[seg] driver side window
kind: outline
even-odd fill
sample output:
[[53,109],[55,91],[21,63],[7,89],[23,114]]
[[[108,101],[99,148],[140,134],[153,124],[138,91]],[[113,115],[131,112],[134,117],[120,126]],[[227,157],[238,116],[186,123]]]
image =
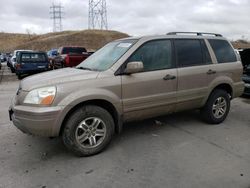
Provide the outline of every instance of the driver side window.
[[144,72],[149,71],[150,71],[173,68],[172,59],[172,54],[171,41],[169,40],[159,40],[155,41],[151,41],[144,44],[128,59],[128,62],[140,61],[143,62],[144,66]]

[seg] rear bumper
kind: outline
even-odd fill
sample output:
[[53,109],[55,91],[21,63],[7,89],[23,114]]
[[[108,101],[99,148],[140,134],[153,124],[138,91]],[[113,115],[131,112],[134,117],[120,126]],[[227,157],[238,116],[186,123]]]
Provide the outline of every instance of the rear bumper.
[[46,69],[41,69],[27,70],[16,70],[16,74],[31,74],[43,72],[50,70],[49,68],[44,68]]
[[59,117],[62,110],[61,107],[40,107],[20,106],[14,106],[10,107],[9,112],[10,120],[12,120],[14,125],[23,132],[27,134],[36,135],[36,136],[53,137],[58,136],[59,132],[60,131],[55,128],[60,127],[58,124]]
[[244,82],[243,81],[241,82],[235,83],[234,85],[233,94],[233,98],[239,97],[243,94],[244,90]]

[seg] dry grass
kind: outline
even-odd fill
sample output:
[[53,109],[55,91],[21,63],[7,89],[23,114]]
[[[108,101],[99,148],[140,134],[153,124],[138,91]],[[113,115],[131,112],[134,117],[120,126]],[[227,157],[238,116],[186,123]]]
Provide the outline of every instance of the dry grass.
[[107,43],[113,40],[121,38],[128,37],[127,34],[114,31],[89,30],[88,30],[82,31],[67,31],[55,33],[51,33],[40,35],[16,34],[4,33],[0,33],[0,52],[6,52],[13,51],[17,49],[29,49],[42,51],[46,51],[52,48],[57,48],[61,46],[82,46],[90,50],[95,50],[101,47]]
[[232,43],[234,47],[234,48],[239,49],[241,49],[250,48],[250,43],[247,41],[237,40],[239,41],[236,41],[232,42]]
[[[67,31],[55,33],[49,33],[41,35],[16,34],[6,33],[0,33],[0,52],[9,52],[13,51],[17,49],[29,49],[42,51],[46,51],[52,48],[57,48],[61,46],[82,46],[90,50],[95,50],[101,47],[107,43],[113,40],[121,38],[128,37],[127,34],[114,31],[89,30],[84,30],[82,31]],[[237,41],[233,41],[232,43],[235,48],[250,48],[250,43],[246,41],[239,40]]]

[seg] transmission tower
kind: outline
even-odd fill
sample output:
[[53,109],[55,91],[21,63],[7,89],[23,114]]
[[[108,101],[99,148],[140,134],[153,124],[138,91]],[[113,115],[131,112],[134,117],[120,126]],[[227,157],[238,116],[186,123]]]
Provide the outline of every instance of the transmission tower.
[[54,2],[50,8],[50,11],[51,19],[53,19],[53,32],[59,32],[63,30],[62,20],[62,16],[64,12],[63,11],[63,5],[62,7],[61,3],[57,4],[54,4]]
[[96,29],[107,30],[108,28],[107,17],[107,13],[106,0],[89,0],[89,19],[88,28],[91,29]]

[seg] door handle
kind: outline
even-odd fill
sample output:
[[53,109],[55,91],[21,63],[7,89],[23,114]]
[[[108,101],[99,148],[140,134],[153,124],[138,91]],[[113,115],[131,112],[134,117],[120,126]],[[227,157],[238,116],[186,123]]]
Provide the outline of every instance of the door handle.
[[215,74],[216,74],[216,71],[210,69],[207,73],[208,75]]
[[172,75],[168,75],[170,74],[166,75],[163,79],[164,80],[172,80],[176,79],[176,76]]

